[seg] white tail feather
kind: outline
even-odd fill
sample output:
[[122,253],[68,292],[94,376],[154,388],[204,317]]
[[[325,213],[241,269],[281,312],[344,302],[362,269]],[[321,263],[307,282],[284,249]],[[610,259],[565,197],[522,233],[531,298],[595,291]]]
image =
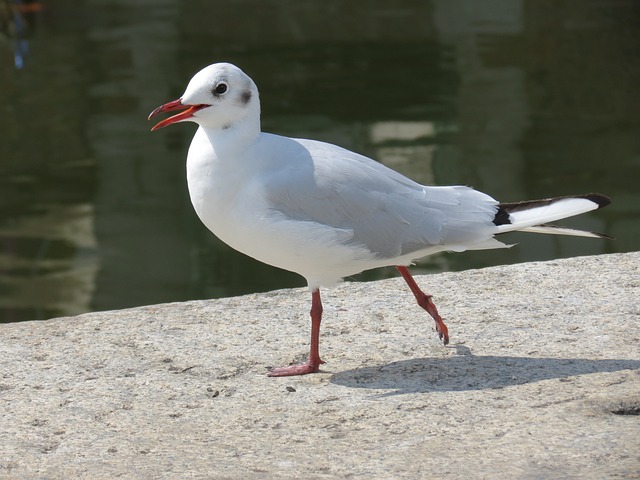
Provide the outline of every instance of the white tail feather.
[[562,227],[554,226],[544,225],[542,226],[529,227],[519,230],[519,231],[531,233],[535,233],[559,235],[564,235],[584,237],[595,238],[611,238],[604,234],[593,232],[574,229]]
[[[551,203],[524,209],[509,212],[509,223],[497,226],[499,234],[512,231],[532,231],[530,227],[538,227],[544,224],[584,213],[599,208],[599,204],[586,198],[562,198]],[[558,232],[541,231],[539,227],[535,233],[560,233]]]

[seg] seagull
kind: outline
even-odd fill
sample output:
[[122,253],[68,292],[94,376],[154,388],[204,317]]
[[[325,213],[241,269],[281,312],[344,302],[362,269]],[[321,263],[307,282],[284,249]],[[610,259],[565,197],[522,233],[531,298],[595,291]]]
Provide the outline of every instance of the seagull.
[[311,334],[309,359],[306,363],[271,369],[267,375],[276,377],[308,374],[320,371],[319,337],[323,309],[319,288],[332,286],[345,277],[374,268],[394,266],[405,280],[419,305],[433,318],[438,335],[445,345],[449,342],[448,330],[430,295],[423,293],[407,268],[416,260],[441,251],[455,252],[510,247],[495,239],[495,235],[515,231],[607,238],[604,234],[559,227],[549,223],[606,206],[611,200],[604,195],[595,193],[502,204],[490,196],[466,186],[424,186],[371,159],[335,145],[313,140],[292,138],[261,132],[259,92],[254,81],[238,67],[229,63],[215,63],[200,70],[189,82],[183,95],[153,110],[148,119],[165,112],[178,112],[154,125],[153,131],[181,121],[195,122],[199,126],[189,148],[186,163],[188,189],[195,212],[209,230],[230,247],[264,263],[300,274],[306,279],[311,295]]

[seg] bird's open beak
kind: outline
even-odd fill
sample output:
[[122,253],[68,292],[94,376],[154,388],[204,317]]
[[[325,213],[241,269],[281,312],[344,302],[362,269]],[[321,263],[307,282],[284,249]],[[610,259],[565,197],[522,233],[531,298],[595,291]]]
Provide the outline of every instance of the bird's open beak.
[[181,99],[177,99],[160,106],[151,112],[148,118],[149,120],[157,114],[172,111],[183,109],[187,109],[179,113],[167,118],[156,124],[151,130],[152,131],[165,127],[171,124],[191,118],[198,110],[211,106],[206,104],[186,105],[182,103]]

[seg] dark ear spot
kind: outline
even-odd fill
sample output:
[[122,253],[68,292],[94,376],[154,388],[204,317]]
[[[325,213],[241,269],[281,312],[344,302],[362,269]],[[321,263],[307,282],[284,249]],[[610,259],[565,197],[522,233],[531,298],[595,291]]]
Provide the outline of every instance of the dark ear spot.
[[252,97],[252,94],[250,90],[246,90],[241,94],[240,99],[241,101],[243,106],[245,106],[248,104]]

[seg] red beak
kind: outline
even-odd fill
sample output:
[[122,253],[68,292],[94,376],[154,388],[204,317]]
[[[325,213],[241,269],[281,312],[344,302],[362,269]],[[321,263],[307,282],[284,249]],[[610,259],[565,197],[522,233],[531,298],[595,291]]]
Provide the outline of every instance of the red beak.
[[192,117],[199,110],[211,106],[206,104],[186,105],[182,104],[181,98],[160,106],[151,112],[148,118],[149,119],[160,113],[161,113],[183,109],[187,109],[181,112],[165,119],[156,124],[151,130],[151,132],[169,125]]

